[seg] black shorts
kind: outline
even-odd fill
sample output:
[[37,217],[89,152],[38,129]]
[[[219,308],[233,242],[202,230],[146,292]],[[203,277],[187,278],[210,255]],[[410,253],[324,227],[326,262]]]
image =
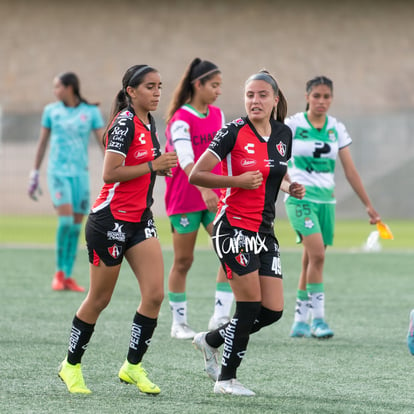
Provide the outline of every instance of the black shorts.
[[228,280],[232,278],[231,274],[234,272],[241,276],[258,270],[260,275],[282,278],[282,274],[280,256],[278,241],[273,234],[259,233],[231,226],[225,218],[225,217],[216,223],[213,230],[212,239],[213,245],[217,255],[227,275]]
[[152,218],[142,222],[134,223],[115,219],[108,207],[98,212],[90,214],[87,221],[85,230],[86,240],[89,258],[89,262],[97,266],[101,259],[105,265],[110,266],[119,265],[122,261],[125,253],[128,249],[145,240],[153,237],[157,237],[157,232],[155,224]]

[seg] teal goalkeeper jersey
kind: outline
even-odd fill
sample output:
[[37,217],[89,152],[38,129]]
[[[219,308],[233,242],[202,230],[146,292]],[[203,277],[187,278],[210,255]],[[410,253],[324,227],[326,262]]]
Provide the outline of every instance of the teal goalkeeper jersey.
[[320,130],[313,127],[308,120],[307,114],[302,112],[294,115],[285,120],[285,124],[289,126],[292,131],[293,139],[292,156],[288,164],[288,172],[292,180],[305,185],[306,191],[305,200],[318,203],[336,203],[334,192],[335,186],[334,176],[336,160],[340,149],[350,145],[352,141],[344,125],[331,116],[327,115],[324,127]]
[[100,111],[96,105],[87,104],[82,102],[77,107],[68,107],[59,101],[46,106],[43,112],[41,123],[43,127],[50,129],[51,133],[50,138],[50,145],[48,165],[48,173],[51,174],[71,177],[80,175],[88,172],[88,145],[91,132],[104,126],[104,122]]

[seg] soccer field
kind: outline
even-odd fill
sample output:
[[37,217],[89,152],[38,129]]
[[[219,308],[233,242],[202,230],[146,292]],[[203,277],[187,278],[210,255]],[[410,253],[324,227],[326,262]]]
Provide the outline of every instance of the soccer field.
[[[57,217],[53,215],[32,216],[20,215],[0,215],[0,246],[50,246],[54,244],[57,221]],[[343,248],[354,251],[359,251],[372,231],[376,230],[375,226],[369,225],[367,220],[338,220],[335,225],[335,232],[334,249]],[[380,243],[389,250],[401,250],[414,252],[414,221],[402,220],[386,221],[390,226],[394,235],[395,240],[385,240]],[[296,237],[288,221],[276,219],[275,231],[282,249],[291,248],[300,249],[300,246],[296,245]],[[163,247],[172,247],[169,219],[165,217],[155,217],[159,238]],[[198,245],[205,248],[209,243],[209,239],[205,231],[199,231]],[[84,235],[82,231],[81,238],[83,244]]]
[[[116,375],[126,356],[132,319],[139,300],[137,284],[128,266],[124,265],[111,303],[101,316],[83,361],[84,378],[94,394],[88,395],[70,395],[57,375],[57,367],[65,355],[72,318],[85,294],[71,292],[52,292],[50,286],[54,265],[54,251],[50,248],[30,248],[4,247],[0,249],[2,276],[0,280],[1,325],[0,390],[0,412],[9,413],[218,413],[412,413],[414,405],[413,388],[414,358],[408,352],[405,340],[410,309],[414,307],[413,280],[414,254],[410,251],[391,250],[387,244],[380,253],[353,252],[349,250],[328,251],[325,276],[327,319],[336,334],[332,340],[301,339],[288,337],[293,318],[296,287],[300,265],[300,250],[282,251],[285,289],[285,314],[279,322],[251,336],[246,356],[238,372],[239,380],[257,393],[255,398],[213,395],[213,382],[204,374],[202,355],[192,347],[191,342],[172,339],[169,334],[171,318],[167,299],[163,303],[158,325],[144,363],[151,379],[159,385],[162,391],[158,397],[141,396],[135,386],[121,384]],[[214,282],[217,262],[213,252],[205,248],[199,248],[188,281],[189,322],[195,330],[205,330],[213,308]],[[88,266],[86,252],[81,248],[73,276],[82,284],[88,285]],[[172,250],[164,249],[166,275],[172,260]]]

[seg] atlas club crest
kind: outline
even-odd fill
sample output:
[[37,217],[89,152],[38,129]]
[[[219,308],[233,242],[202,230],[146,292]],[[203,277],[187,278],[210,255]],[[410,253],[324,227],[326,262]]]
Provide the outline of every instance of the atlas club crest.
[[286,146],[281,140],[276,146],[277,149],[281,156],[285,156],[286,152]]

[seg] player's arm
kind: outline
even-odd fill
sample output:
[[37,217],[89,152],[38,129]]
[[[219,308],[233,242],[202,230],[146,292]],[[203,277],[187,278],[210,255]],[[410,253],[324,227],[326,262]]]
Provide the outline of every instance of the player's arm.
[[135,134],[134,124],[131,119],[123,118],[119,118],[108,133],[108,142],[104,158],[103,169],[103,179],[106,184],[112,183],[128,181],[146,174],[156,172],[160,170],[168,170],[176,166],[177,161],[177,157],[175,152],[166,153],[150,161],[146,161],[140,164],[126,166],[124,162]]
[[[216,212],[217,210],[217,206],[219,199],[219,198],[216,193],[210,188],[203,187],[201,186],[195,185],[200,192],[202,198],[208,210],[212,212]],[[194,162],[187,164],[183,170],[186,174],[189,178],[192,171],[194,166]]]
[[259,171],[249,171],[237,176],[219,175],[211,172],[220,161],[217,155],[209,150],[206,150],[195,164],[190,174],[189,180],[191,184],[209,188],[222,188],[237,187],[245,189],[257,189],[261,184],[263,180],[263,174]]
[[33,169],[35,170],[39,170],[43,161],[46,150],[50,136],[50,129],[42,126],[40,132],[39,139],[35,156],[35,159]]
[[97,143],[103,154],[105,154],[105,148],[103,142],[103,137],[105,130],[104,128],[99,128],[93,130]]
[[245,189],[257,189],[261,184],[263,180],[263,175],[259,170],[253,171],[249,171],[237,176],[231,175],[219,175],[211,172],[215,166],[225,158],[233,150],[237,137],[237,131],[233,131],[229,123],[227,126],[218,131],[212,142],[210,143],[209,147],[198,160],[191,171],[189,179],[190,183],[196,185],[208,188],[226,188],[237,187]]
[[305,196],[306,191],[305,186],[301,184],[296,182],[292,182],[290,177],[288,173],[286,173],[282,180],[280,187],[280,190],[296,198],[301,199]]
[[39,171],[45,155],[48,143],[50,136],[50,129],[42,126],[40,131],[38,144],[36,151],[34,165],[29,177],[28,194],[33,200],[37,201],[37,197],[42,194],[39,182]]
[[[188,178],[194,166],[194,159],[195,159],[193,147],[191,139],[190,129],[190,125],[186,122],[182,120],[179,120],[172,123],[170,130],[171,130],[171,137],[177,154],[179,165]],[[217,210],[218,196],[212,189],[203,187],[196,186],[199,191],[204,202],[208,210],[214,212]]]
[[146,174],[162,170],[167,170],[176,166],[177,160],[175,152],[169,152],[164,154],[150,162],[146,162],[136,165],[132,165],[128,166],[124,165],[125,155],[118,153],[119,152],[106,151],[104,159],[103,170],[103,179],[106,184],[111,183],[128,181]]
[[341,161],[344,171],[345,176],[349,183],[364,205],[368,214],[370,218],[370,223],[374,224],[380,221],[380,217],[373,207],[368,195],[363,184],[360,176],[353,161],[349,146],[339,149],[339,157]]

